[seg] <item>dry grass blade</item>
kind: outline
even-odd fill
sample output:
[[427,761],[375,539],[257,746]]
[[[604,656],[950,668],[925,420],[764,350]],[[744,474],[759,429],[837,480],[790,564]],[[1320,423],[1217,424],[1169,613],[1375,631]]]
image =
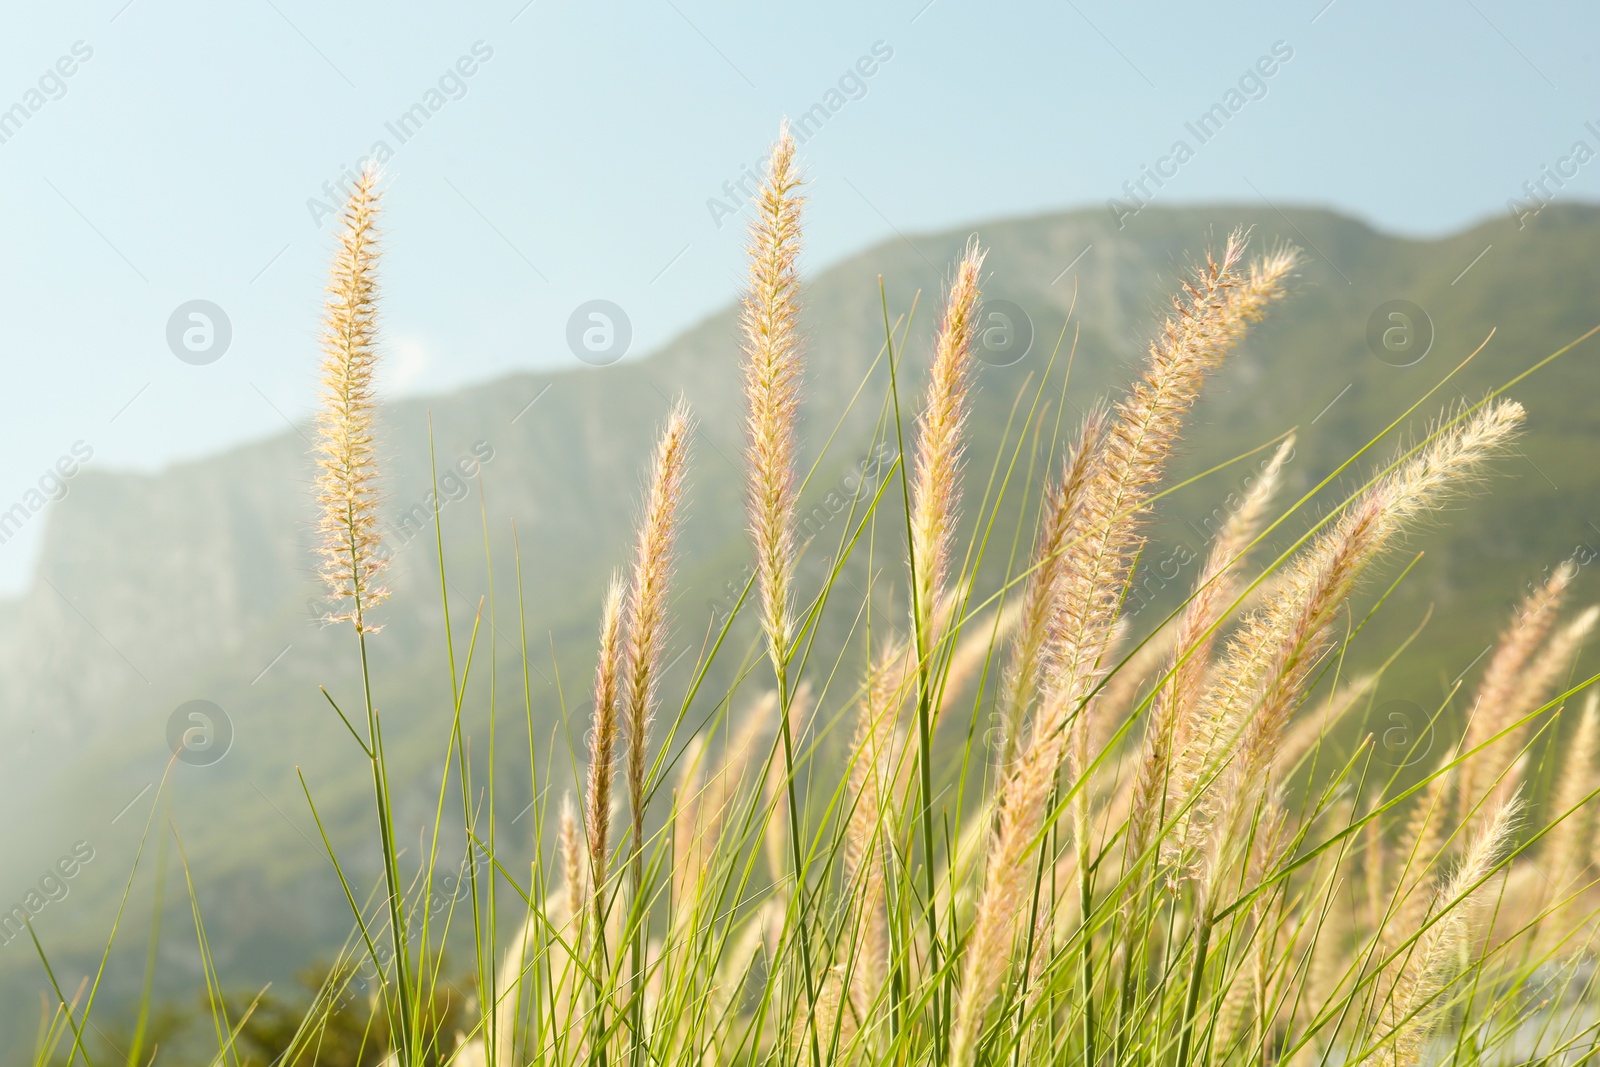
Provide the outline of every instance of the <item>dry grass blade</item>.
[[[1522,673],[1510,709],[1510,723],[1518,723],[1537,709],[1554,690],[1560,678],[1571,669],[1578,650],[1600,617],[1600,607],[1590,607],[1557,631]],[[1499,776],[1488,791],[1488,799],[1475,804],[1468,826],[1476,826],[1484,817],[1483,810],[1495,808],[1515,791],[1521,779],[1528,753],[1516,749],[1528,730],[1526,724],[1510,728],[1500,740],[1468,763],[1489,763],[1491,753],[1518,752],[1511,767]]]

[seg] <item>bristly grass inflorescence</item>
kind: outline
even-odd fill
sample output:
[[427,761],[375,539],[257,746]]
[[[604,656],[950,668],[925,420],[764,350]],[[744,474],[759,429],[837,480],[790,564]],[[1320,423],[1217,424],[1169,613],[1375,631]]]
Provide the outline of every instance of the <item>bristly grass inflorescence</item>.
[[380,550],[378,523],[377,455],[372,431],[376,404],[374,379],[379,357],[377,345],[377,266],[380,250],[377,222],[380,196],[376,170],[368,169],[358,178],[343,212],[338,248],[327,292],[322,335],[323,357],[321,369],[322,404],[317,417],[318,505],[323,577],[337,606],[328,617],[372,631],[364,615],[388,596],[380,580],[386,561]]

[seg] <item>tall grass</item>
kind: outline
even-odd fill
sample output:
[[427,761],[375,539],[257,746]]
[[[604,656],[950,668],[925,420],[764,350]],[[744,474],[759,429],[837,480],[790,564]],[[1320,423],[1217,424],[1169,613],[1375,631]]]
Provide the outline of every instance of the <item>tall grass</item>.
[[[1561,571],[1517,609],[1488,664],[1463,735],[1418,782],[1377,760],[1372,737],[1340,747],[1341,719],[1377,692],[1378,679],[1346,677],[1343,653],[1366,620],[1351,605],[1370,572],[1451,499],[1478,486],[1515,442],[1524,413],[1499,393],[1449,411],[1367,476],[1274,559],[1261,546],[1385,444],[1374,442],[1296,502],[1278,501],[1286,439],[1218,533],[1187,600],[1136,645],[1122,607],[1175,449],[1207,378],[1291,286],[1299,255],[1285,247],[1251,258],[1239,233],[1183,280],[1135,384],[1056,445],[1040,502],[1014,500],[1011,477],[1047,398],[1022,396],[1026,427],[977,495],[965,459],[984,257],[974,243],[953,267],[931,353],[904,351],[885,304],[881,437],[899,458],[881,484],[858,483],[845,532],[819,586],[803,586],[795,511],[808,474],[797,457],[805,376],[798,269],[803,185],[784,131],[755,204],[741,332],[751,581],[739,610],[760,620],[738,693],[702,692],[714,662],[736,654],[733,617],[709,636],[686,691],[666,691],[662,669],[693,417],[680,402],[668,416],[642,486],[633,556],[601,601],[586,771],[534,753],[535,796],[572,772],[552,843],[525,872],[502,859],[467,756],[457,647],[449,647],[455,701],[428,860],[408,882],[396,847],[380,717],[366,697],[364,730],[334,704],[371,769],[383,881],[362,889],[328,847],[354,926],[307,1008],[279,1026],[275,1062],[419,1065],[894,1064],[1248,1064],[1577,1062],[1592,1055],[1596,765],[1600,718],[1591,696],[1551,788],[1537,789],[1524,764],[1534,736],[1581,686],[1567,677],[1594,613],[1561,614],[1572,573]],[[327,574],[365,670],[381,565],[372,515],[376,188],[367,174],[352,197],[329,295],[320,498]],[[1031,549],[998,586],[977,579],[998,515],[1038,513]],[[63,995],[41,1030],[37,1063],[87,1061],[85,1001]],[[471,876],[466,906],[434,918],[432,861],[449,831],[466,835]],[[213,998],[218,1064],[248,1062],[240,1034],[265,1047],[254,1008]],[[812,658],[823,619],[850,619],[862,670]],[[472,952],[474,997],[452,997],[440,962],[452,923]],[[838,574],[865,553],[876,577],[866,602]],[[370,966],[381,978],[372,998],[351,997],[353,974]]]

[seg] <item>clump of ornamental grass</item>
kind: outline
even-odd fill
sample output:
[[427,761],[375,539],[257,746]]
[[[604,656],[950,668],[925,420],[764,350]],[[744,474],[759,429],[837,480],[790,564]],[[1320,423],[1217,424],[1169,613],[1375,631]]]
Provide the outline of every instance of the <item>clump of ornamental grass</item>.
[[[1292,286],[1300,254],[1284,246],[1251,257],[1248,233],[1234,233],[1184,279],[1131,387],[1056,437],[1043,374],[980,494],[971,467],[985,255],[975,240],[956,259],[925,351],[885,312],[883,353],[856,395],[885,384],[873,446],[894,457],[881,482],[857,478],[836,540],[808,539],[798,517],[812,472],[802,461],[801,184],[793,139],[782,130],[755,198],[739,333],[750,581],[739,611],[697,634],[674,567],[694,420],[682,401],[672,405],[647,466],[630,561],[600,598],[591,703],[577,710],[585,741],[571,766],[537,747],[535,698],[527,696],[535,860],[511,864],[496,845],[513,829],[474,783],[456,679],[450,754],[424,853],[437,857],[448,829],[465,838],[465,898],[438,913],[431,861],[403,880],[378,716],[366,689],[368,730],[350,728],[372,768],[385,877],[375,888],[351,878],[329,848],[355,924],[310,1009],[275,1049],[281,1064],[316,1064],[360,970],[372,972],[370,1042],[351,1066],[693,1065],[1269,1065],[1578,1062],[1600,1030],[1591,984],[1600,895],[1592,802],[1600,792],[1600,712],[1573,670],[1597,610],[1566,610],[1579,576],[1567,565],[1523,599],[1473,684],[1446,693],[1423,735],[1440,743],[1400,759],[1350,721],[1383,693],[1386,661],[1358,643],[1379,568],[1453,501],[1486,483],[1521,431],[1523,409],[1499,392],[1454,408],[1360,478],[1355,459],[1285,506],[1293,435],[1263,443],[1178,608],[1155,624],[1128,611],[1176,453],[1207,381]],[[318,491],[326,579],[365,656],[371,609],[383,599],[371,428],[376,351],[376,189],[369,173],[353,191],[328,298]],[[471,953],[470,999],[454,1034],[433,1025],[447,942]],[[44,1026],[39,1063],[80,1042],[84,1005],[64,997]],[[983,564],[998,517],[1035,518],[1000,581]],[[672,632],[692,633],[699,660],[675,673],[666,646]],[[219,1014],[219,1063],[252,1023]],[[816,636],[825,624],[849,630],[845,650],[830,660]],[[1041,478],[1010,478],[1030,442],[1040,442]],[[737,684],[712,693],[713,666],[732,658]],[[461,826],[444,825],[450,784],[461,799]],[[542,832],[547,796],[564,798],[550,834]]]

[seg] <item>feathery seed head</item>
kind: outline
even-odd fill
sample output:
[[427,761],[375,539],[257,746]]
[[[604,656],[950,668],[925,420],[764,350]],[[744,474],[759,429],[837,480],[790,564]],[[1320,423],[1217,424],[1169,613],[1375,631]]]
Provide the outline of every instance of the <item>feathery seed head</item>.
[[1591,804],[1584,803],[1593,787],[1596,757],[1600,752],[1600,692],[1591,690],[1561,769],[1558,783],[1551,806],[1554,816],[1560,819],[1550,830],[1542,854],[1550,858],[1550,880],[1553,893],[1566,892],[1573,880],[1583,873],[1592,861],[1594,813]]
[[[1591,606],[1560,628],[1518,676],[1510,701],[1493,716],[1501,725],[1490,738],[1504,732],[1504,736],[1467,763],[1481,765],[1492,752],[1502,754],[1520,749],[1528,725],[1522,721],[1537,710],[1555,689],[1560,679],[1570,671],[1577,652],[1600,617],[1600,606]],[[1496,800],[1510,794],[1520,782],[1527,753],[1523,750],[1510,768],[1495,781],[1489,792],[1488,808],[1496,807]],[[1464,791],[1461,798],[1471,808],[1480,806],[1479,800]]]
[[983,1018],[1005,974],[1027,880],[1027,858],[1045,821],[1045,809],[1075,728],[1082,739],[1088,700],[1102,674],[1121,595],[1138,541],[1139,520],[1205,376],[1282,290],[1282,282],[1297,260],[1292,249],[1269,255],[1242,281],[1237,274],[1245,236],[1235,232],[1219,258],[1209,258],[1175,302],[1175,312],[1152,345],[1145,373],[1115,409],[1115,420],[1099,444],[1064,541],[1068,546],[1052,606],[1050,670],[1027,746],[1007,771],[1000,788],[998,821],[968,949],[954,1023],[951,1062],[958,1067],[970,1064]]
[[742,311],[748,478],[747,493],[750,530],[755,544],[764,626],[773,659],[783,655],[789,639],[790,587],[795,555],[793,517],[796,489],[796,422],[801,365],[797,322],[798,280],[797,260],[801,239],[801,183],[793,162],[794,144],[786,123],[771,154],[765,180],[757,196],[749,243],[749,273]]
[[1068,549],[1067,538],[1109,415],[1103,403],[1090,408],[1059,480],[1047,490],[1040,515],[1031,570],[1025,588],[1000,704],[1002,746],[997,765],[1002,771],[1010,767],[1021,744],[1023,725],[1041,676],[1055,598]]
[[352,621],[358,630],[376,632],[364,615],[388,596],[379,579],[387,561],[381,550],[377,516],[376,455],[373,438],[375,400],[374,377],[377,366],[377,268],[380,251],[376,222],[379,210],[376,169],[370,166],[358,177],[342,215],[343,224],[327,291],[322,329],[321,408],[317,417],[317,465],[316,498],[321,512],[318,523],[322,559],[321,574],[334,605],[327,617],[330,621]]
[[1384,484],[1391,499],[1385,514],[1385,537],[1428,513],[1481,478],[1484,463],[1517,438],[1526,411],[1516,401],[1504,400],[1485,405],[1466,417],[1449,420],[1431,442],[1389,475]]
[[1488,817],[1484,830],[1471,841],[1458,868],[1437,892],[1428,913],[1432,924],[1416,935],[1415,945],[1404,956],[1390,991],[1379,1013],[1391,1044],[1383,1050],[1383,1062],[1398,1065],[1419,1063],[1423,1046],[1440,1014],[1436,1000],[1451,975],[1476,917],[1490,896],[1486,881],[1497,866],[1515,828],[1522,804],[1514,796],[1499,805]]
[[1073,715],[1089,689],[1084,683],[1101,662],[1151,494],[1206,376],[1281,292],[1284,276],[1296,261],[1293,251],[1284,251],[1258,263],[1243,280],[1237,271],[1245,236],[1239,231],[1230,237],[1220,258],[1209,257],[1174,302],[1174,310],[1151,346],[1145,372],[1115,408],[1115,418],[1096,453],[1068,540],[1073,547],[1064,566],[1052,617],[1052,672],[1077,692],[1060,705]]
[[632,577],[627,600],[626,658],[628,675],[623,701],[627,747],[627,777],[632,808],[633,854],[637,857],[640,851],[649,732],[667,619],[668,591],[691,422],[686,406],[681,401],[673,406],[655,451],[645,509],[638,528]]
[[614,575],[607,591],[603,606],[595,684],[586,803],[590,856],[593,884],[600,888],[605,885],[610,812],[618,730],[619,702],[619,680],[623,667],[621,637],[623,586],[620,576]]
[[575,809],[572,797],[570,793],[563,795],[559,826],[559,841],[568,916],[576,929],[583,921],[589,888]]
[[703,857],[701,847],[704,840],[700,824],[702,803],[705,799],[708,755],[704,736],[697,734],[689,739],[680,757],[678,780],[675,790],[672,823],[673,857],[671,876],[673,898],[676,905],[675,925],[690,921],[690,904],[703,873],[700,867]]
[[700,734],[691,739],[680,759],[681,769],[678,790],[678,810],[674,825],[673,874],[676,926],[691,923],[700,905],[700,897],[710,880],[710,869],[717,858],[727,820],[735,809],[735,800],[743,786],[761,734],[765,733],[777,718],[778,693],[769,689],[743,715],[727,741],[720,766],[713,767],[710,753]]
[[1212,735],[1225,740],[1211,751],[1231,764],[1226,780],[1200,803],[1181,847],[1195,847],[1199,828],[1210,823],[1206,845],[1210,878],[1224,874],[1243,821],[1272,767],[1281,736],[1329,639],[1332,624],[1366,566],[1400,533],[1473,480],[1485,462],[1512,440],[1523,413],[1519,405],[1506,401],[1484,407],[1465,420],[1448,427],[1364,494],[1290,566],[1282,583],[1234,637],[1201,707]]
[[[1462,747],[1463,751],[1472,751],[1489,738],[1497,736],[1521,716],[1518,709],[1538,706],[1536,697],[1531,704],[1523,677],[1554,625],[1574,573],[1567,566],[1555,569],[1544,585],[1531,591],[1518,605],[1509,626],[1503,631],[1481,679],[1472,703]],[[1462,788],[1458,796],[1458,814],[1464,819],[1477,798],[1477,760],[1468,760],[1462,769]]]
[[967,412],[974,339],[978,320],[979,278],[985,254],[975,242],[969,245],[956,270],[938,331],[926,398],[919,418],[912,495],[912,547],[914,570],[914,591],[919,637],[927,646],[918,651],[924,656],[934,643],[930,624],[946,582],[952,537],[959,502],[962,435]]
[[1294,436],[1287,437],[1238,507],[1231,513],[1215,539],[1178,628],[1169,680],[1155,696],[1129,813],[1129,849],[1136,855],[1144,850],[1170,791],[1186,796],[1209,761],[1214,734],[1195,739],[1195,712],[1223,613],[1238,593],[1237,577],[1246,551],[1258,535],[1285,464],[1294,451]]

